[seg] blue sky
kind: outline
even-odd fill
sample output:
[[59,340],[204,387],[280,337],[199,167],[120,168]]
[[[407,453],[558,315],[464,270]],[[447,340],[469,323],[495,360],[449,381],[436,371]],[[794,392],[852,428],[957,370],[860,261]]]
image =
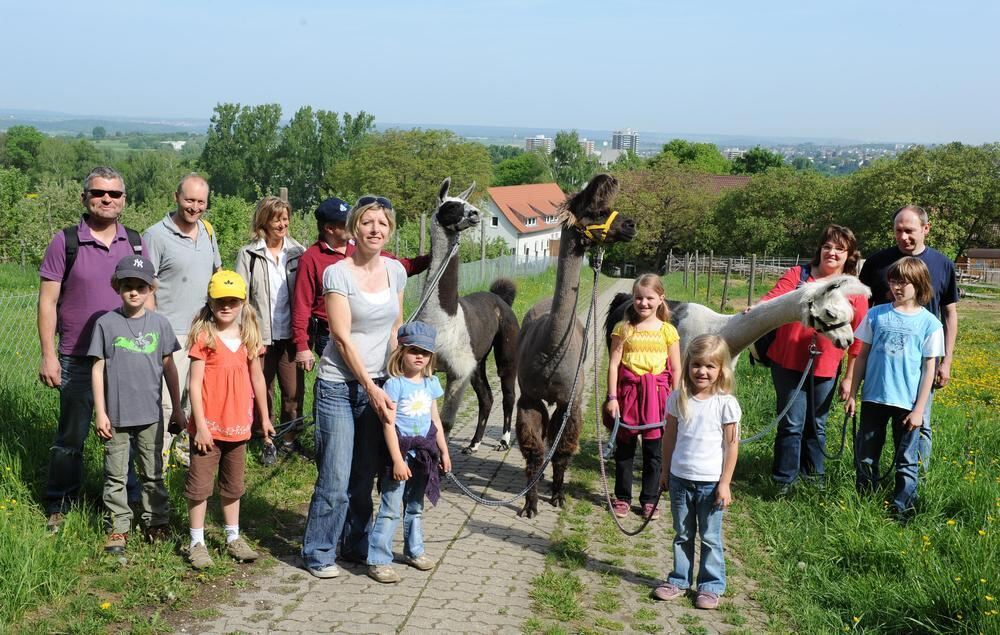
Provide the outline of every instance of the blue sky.
[[379,1],[148,0],[81,2],[37,1],[0,3],[5,28],[0,43],[0,107],[96,114],[208,119],[216,102],[281,103],[288,117],[302,104],[342,112],[369,111],[380,122],[501,125],[528,131],[530,127],[605,129],[624,128],[673,133],[834,137],[872,141],[1000,142],[1000,36],[1000,3],[920,0],[754,1],[551,0]]

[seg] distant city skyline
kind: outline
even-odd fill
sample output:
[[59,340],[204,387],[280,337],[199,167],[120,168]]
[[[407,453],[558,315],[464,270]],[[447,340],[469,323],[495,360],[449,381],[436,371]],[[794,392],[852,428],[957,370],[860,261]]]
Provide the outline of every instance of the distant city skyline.
[[520,0],[433,0],[343,4],[317,0],[196,2],[181,0],[134,3],[113,0],[97,5],[55,0],[44,3],[10,3],[3,8],[8,28],[0,42],[0,81],[8,88],[0,98],[0,108],[206,120],[218,102],[280,103],[287,118],[303,105],[340,112],[368,111],[380,122],[422,122],[507,127],[529,137],[541,129],[635,130],[697,135],[843,139],[874,142],[898,141],[979,143],[1000,141],[998,68],[1000,4],[976,1],[943,3],[928,0],[871,2],[858,0],[819,4],[780,0],[761,3],[694,3],[624,0],[616,3]]

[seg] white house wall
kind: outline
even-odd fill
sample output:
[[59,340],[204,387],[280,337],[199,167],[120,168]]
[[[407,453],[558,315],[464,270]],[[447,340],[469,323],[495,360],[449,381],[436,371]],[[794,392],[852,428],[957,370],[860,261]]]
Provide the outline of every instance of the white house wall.
[[[485,236],[488,243],[499,236],[517,254],[519,262],[528,261],[543,258],[549,256],[549,240],[559,240],[561,233],[561,227],[558,222],[551,225],[551,231],[539,231],[520,235],[515,227],[499,209],[491,199],[487,200],[480,208],[489,215],[483,219],[485,226]],[[491,220],[494,216],[499,219],[498,226],[494,227]],[[544,219],[540,218],[538,222],[544,223]]]

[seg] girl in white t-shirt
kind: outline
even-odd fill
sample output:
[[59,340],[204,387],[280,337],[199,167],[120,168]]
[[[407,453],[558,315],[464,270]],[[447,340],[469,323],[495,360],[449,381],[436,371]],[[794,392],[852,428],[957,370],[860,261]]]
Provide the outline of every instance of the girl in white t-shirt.
[[674,391],[668,399],[666,425],[663,440],[662,488],[669,491],[675,538],[673,542],[674,566],[666,581],[653,591],[653,597],[660,600],[672,600],[692,590],[696,533],[701,535],[701,560],[694,603],[699,609],[715,609],[726,587],[725,564],[722,531],[723,510],[732,502],[731,483],[738,455],[741,408],[732,393],[734,383],[729,350],[725,342],[717,335],[703,335],[694,339],[686,349],[680,390]]

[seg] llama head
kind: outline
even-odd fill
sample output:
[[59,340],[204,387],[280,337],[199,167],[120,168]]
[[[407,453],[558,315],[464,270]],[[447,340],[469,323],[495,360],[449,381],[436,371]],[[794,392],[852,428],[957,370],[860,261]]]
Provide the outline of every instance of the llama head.
[[433,217],[435,222],[449,233],[456,234],[466,229],[479,224],[482,212],[467,200],[475,188],[475,181],[464,191],[456,197],[449,196],[448,192],[450,187],[450,177],[445,177],[438,194],[437,207]]
[[606,244],[632,241],[636,235],[636,224],[633,220],[622,215],[612,209],[613,203],[619,192],[618,181],[610,174],[598,174],[591,179],[584,189],[568,198],[564,206],[564,223],[567,228],[571,228],[577,232],[580,241],[585,248],[595,244]]
[[812,328],[835,344],[838,348],[845,349],[853,343],[854,337],[852,322],[854,315],[853,307],[847,297],[855,295],[870,296],[870,289],[853,276],[842,275],[830,279],[807,284],[801,305],[802,309],[802,323]]

